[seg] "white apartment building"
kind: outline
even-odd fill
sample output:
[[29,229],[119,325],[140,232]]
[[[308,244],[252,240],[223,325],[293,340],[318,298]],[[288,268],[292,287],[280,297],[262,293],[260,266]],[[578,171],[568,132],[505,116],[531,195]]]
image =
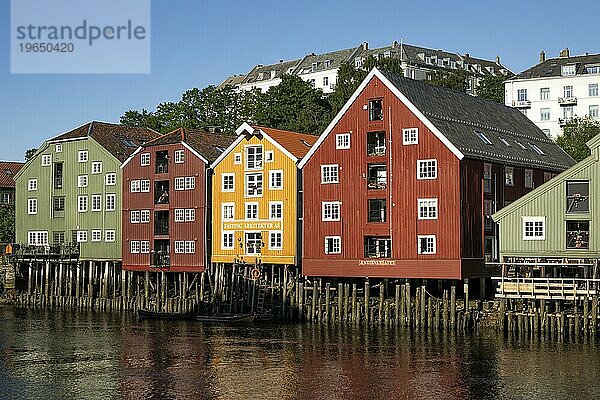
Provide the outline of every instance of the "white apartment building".
[[550,137],[555,138],[562,134],[562,127],[574,117],[588,117],[598,118],[600,102],[599,90],[600,78],[600,54],[592,55],[570,56],[568,49],[563,49],[558,58],[546,59],[544,52],[540,53],[540,63],[519,74],[513,78],[505,82],[505,105],[517,108],[531,120]]

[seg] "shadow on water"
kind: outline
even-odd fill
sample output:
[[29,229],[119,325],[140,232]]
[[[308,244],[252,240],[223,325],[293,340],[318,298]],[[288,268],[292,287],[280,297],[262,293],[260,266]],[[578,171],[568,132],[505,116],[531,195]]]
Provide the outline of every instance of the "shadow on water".
[[415,333],[405,330],[377,328],[328,327],[319,325],[269,325],[259,324],[228,326],[179,321],[138,321],[133,315],[115,315],[100,313],[75,313],[47,310],[26,310],[4,307],[0,311],[0,398],[90,399],[94,398],[141,399],[151,398],[236,399],[553,399],[596,398],[600,392],[600,384],[596,378],[600,370],[600,352],[596,344],[588,342],[564,343],[536,340],[505,340],[494,333],[450,336],[442,333]]

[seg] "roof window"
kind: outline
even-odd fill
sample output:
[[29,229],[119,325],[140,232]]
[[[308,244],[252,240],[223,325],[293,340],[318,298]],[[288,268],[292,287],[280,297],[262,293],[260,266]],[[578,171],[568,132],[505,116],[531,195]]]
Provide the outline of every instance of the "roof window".
[[540,155],[545,155],[545,154],[537,144],[531,143],[530,144],[531,148],[537,153]]
[[499,139],[502,143],[508,147],[510,147],[510,145],[504,138],[500,137]]
[[493,144],[487,137],[483,132],[479,131],[475,131],[476,135],[478,136],[481,141],[487,145],[493,145]]

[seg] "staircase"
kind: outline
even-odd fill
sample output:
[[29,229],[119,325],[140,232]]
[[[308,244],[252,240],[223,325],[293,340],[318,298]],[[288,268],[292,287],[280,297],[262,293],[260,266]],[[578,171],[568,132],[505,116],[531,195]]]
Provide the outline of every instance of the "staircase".
[[258,287],[258,293],[256,307],[256,311],[255,311],[257,315],[262,315],[264,312],[264,308],[266,296],[267,288],[267,283],[265,280],[261,279],[257,281]]

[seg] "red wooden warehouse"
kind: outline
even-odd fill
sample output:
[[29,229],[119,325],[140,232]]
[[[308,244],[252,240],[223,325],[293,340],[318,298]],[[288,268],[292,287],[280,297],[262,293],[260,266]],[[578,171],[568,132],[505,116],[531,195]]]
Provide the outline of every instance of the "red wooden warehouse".
[[494,102],[373,69],[302,161],[304,218],[302,271],[305,276],[374,277],[455,279],[484,276],[484,258],[494,258],[496,234],[489,215],[571,165],[573,160],[519,111]]
[[123,262],[123,269],[144,271],[157,270],[168,270],[174,272],[202,272],[208,262],[210,222],[209,202],[211,178],[209,172],[209,165],[234,141],[235,135],[215,134],[181,128],[142,145],[122,166],[123,174]]

